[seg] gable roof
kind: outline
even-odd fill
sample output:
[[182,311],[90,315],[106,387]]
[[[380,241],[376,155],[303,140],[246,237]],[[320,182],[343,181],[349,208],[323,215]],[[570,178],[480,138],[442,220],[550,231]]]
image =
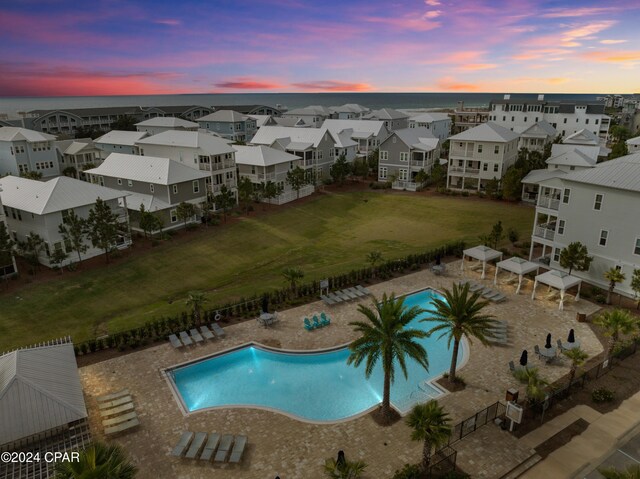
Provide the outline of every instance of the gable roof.
[[60,176],[45,182],[12,176],[0,177],[0,197],[3,205],[36,214],[42,215],[73,208],[94,204],[98,197],[105,201],[127,196],[126,192],[115,190],[65,176]]
[[9,126],[5,126],[0,128],[0,141],[16,141],[39,142],[55,140],[56,136],[24,128]]
[[116,153],[111,153],[99,167],[84,171],[85,173],[132,180],[163,185],[170,185],[209,177],[209,173],[195,169],[173,160],[166,158]]
[[235,147],[237,149],[236,156],[236,164],[242,164],[260,166],[269,166],[299,160],[301,157],[264,145],[252,146],[243,146],[239,145]]
[[363,106],[358,104],[353,103],[343,104],[345,105],[335,106],[329,107],[329,111],[337,113],[361,113],[368,112],[369,108]]
[[256,127],[260,127],[266,124],[271,124],[275,123],[272,118],[271,115],[258,115],[252,114],[247,116],[254,119],[255,121],[256,119]]
[[0,357],[0,439],[0,444],[4,444],[61,426],[87,417],[83,394],[72,343],[15,350]]
[[159,127],[176,128],[198,128],[199,124],[176,117],[154,117],[135,124],[138,126]]
[[636,192],[640,192],[640,153],[635,153],[612,160],[599,163],[595,167],[573,172],[564,177],[564,180]]
[[[439,140],[433,134],[430,129],[424,128],[403,128],[405,129],[396,130],[393,135],[397,136],[400,140],[412,149],[418,149],[424,151],[430,151],[436,148]],[[390,140],[388,138],[385,143]]]
[[431,123],[437,121],[451,120],[447,113],[433,112],[425,112],[423,113],[410,115],[409,121],[417,123]]
[[313,105],[305,107],[289,110],[282,113],[283,116],[302,115],[308,115],[329,116],[331,112],[328,108],[318,105]]
[[138,145],[153,145],[179,147],[196,148],[210,155],[215,155],[235,152],[235,149],[230,145],[231,141],[222,138],[218,136],[201,131],[166,130],[167,131],[145,138],[137,142]]
[[288,127],[296,127],[300,128],[313,126],[306,123],[303,118],[291,117],[292,118],[284,117],[274,117],[273,120],[276,125]]
[[351,130],[352,134],[351,137],[358,136],[358,133],[367,133],[366,138],[372,135],[377,136],[388,132],[385,126],[384,121],[351,119],[347,120],[339,119],[327,119],[323,122],[322,127],[327,129],[333,133],[336,134],[344,130]]
[[535,184],[549,179],[559,177],[568,174],[564,171],[559,169],[537,169],[529,172],[521,181],[524,184]]
[[556,137],[556,129],[550,124],[546,120],[542,120],[537,122],[521,131],[520,136],[536,137]]
[[86,142],[76,141],[72,141],[69,145],[64,151],[63,154],[74,155],[80,152],[85,149],[94,149],[96,148],[92,141]]
[[595,145],[599,145],[599,140],[590,130],[582,129],[570,135],[569,135],[562,140],[562,143],[567,144]]
[[148,132],[132,131],[113,130],[93,141],[97,144],[110,144],[128,146],[135,146],[136,142],[148,136]]
[[552,146],[550,159],[564,154],[568,152],[572,152],[577,151],[586,156],[591,160],[591,166],[595,165],[595,164],[600,153],[600,146],[587,145],[559,144],[554,143]]
[[252,144],[261,144],[271,146],[277,140],[289,139],[283,143],[281,140],[279,143],[289,149],[288,143],[294,143],[307,144],[314,147],[317,147],[326,134],[330,135],[334,143],[336,142],[335,135],[325,128],[302,128],[275,126],[263,126],[257,132],[251,141]]
[[597,163],[597,159],[590,156],[578,149],[569,149],[555,156],[550,157],[546,162],[549,165],[580,166],[585,167],[592,167]]
[[519,135],[508,129],[493,122],[487,122],[452,136],[448,139],[453,140],[482,141],[493,142],[499,143],[508,142],[517,139]]
[[378,110],[374,110],[369,113],[362,118],[369,119],[388,120],[408,118],[409,115],[400,111],[394,109],[388,108],[383,108]]
[[232,110],[217,110],[215,112],[205,116],[198,118],[198,122],[200,123],[209,121],[214,122],[239,122],[246,121],[248,117],[236,111]]

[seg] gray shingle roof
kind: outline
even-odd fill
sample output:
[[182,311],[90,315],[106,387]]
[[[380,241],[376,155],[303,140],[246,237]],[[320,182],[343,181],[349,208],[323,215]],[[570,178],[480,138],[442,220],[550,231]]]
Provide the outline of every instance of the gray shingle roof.
[[482,141],[502,143],[503,142],[508,142],[517,139],[519,135],[508,129],[493,122],[486,122],[462,132],[449,138],[451,140]]

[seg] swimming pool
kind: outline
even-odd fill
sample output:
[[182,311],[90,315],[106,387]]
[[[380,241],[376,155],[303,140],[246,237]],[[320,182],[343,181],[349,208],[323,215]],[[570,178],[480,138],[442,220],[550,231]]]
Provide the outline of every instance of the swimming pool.
[[[343,420],[360,414],[376,406],[382,401],[383,375],[381,365],[377,366],[369,379],[364,378],[364,364],[357,368],[346,364],[349,351],[347,347],[324,352],[302,353],[281,352],[254,345],[248,345],[232,351],[169,370],[168,376],[188,413],[214,407],[244,406],[272,409],[305,420],[317,422],[331,422]],[[450,361],[450,353],[445,340],[433,337],[419,340],[428,352],[430,367],[428,372],[412,360],[407,360],[408,380],[397,367],[395,381],[391,388],[391,402],[404,414],[415,404],[443,393],[428,381],[447,371]],[[431,301],[438,292],[428,289],[405,296],[405,305],[410,306],[417,305],[427,310],[432,309]],[[429,314],[428,311],[412,322],[410,327],[428,330],[433,324],[418,321]],[[462,343],[459,357],[466,355],[466,344]]]

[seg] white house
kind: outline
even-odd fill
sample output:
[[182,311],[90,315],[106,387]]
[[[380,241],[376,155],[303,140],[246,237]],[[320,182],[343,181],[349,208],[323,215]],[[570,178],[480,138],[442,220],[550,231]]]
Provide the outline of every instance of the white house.
[[353,104],[346,104],[339,106],[328,107],[331,113],[331,118],[343,120],[358,119],[370,112],[370,109],[364,106],[355,103]]
[[326,119],[321,127],[326,128],[335,135],[345,134],[357,144],[355,149],[358,154],[367,156],[369,152],[373,151],[380,146],[383,141],[390,136],[390,132],[383,121],[367,120],[369,121],[355,120]]
[[409,117],[409,128],[425,128],[431,131],[442,143],[451,135],[451,124],[452,124],[450,116],[446,113],[430,112],[426,112],[415,114]]
[[55,141],[55,145],[59,153],[60,173],[80,179],[84,179],[83,170],[97,166],[102,162],[102,151],[89,137],[88,139],[66,140]]
[[616,286],[616,291],[631,298],[634,294],[630,287],[630,281],[634,269],[640,269],[640,171],[640,152],[598,164],[593,167],[566,173],[540,182],[541,193],[537,199],[535,219],[531,239],[530,258],[549,265],[553,269],[563,270],[559,265],[560,251],[573,242],[579,242],[586,246],[593,260],[588,271],[584,272],[574,270],[570,273],[603,288],[609,287],[603,273],[611,268],[621,269],[626,278],[624,282]]
[[543,119],[531,125],[523,128],[514,128],[514,132],[519,133],[520,138],[519,140],[518,149],[526,148],[529,151],[535,151],[543,153],[546,145],[554,141],[557,135],[555,128]]
[[408,126],[409,115],[397,110],[389,108],[383,108],[378,110],[374,110],[367,114],[362,116],[362,119],[367,120],[383,121],[386,127],[391,131],[399,129],[407,128]]
[[[126,248],[131,244],[128,215],[126,208],[126,193],[64,176],[57,177],[45,182],[12,176],[0,178],[0,194],[8,227],[14,240],[24,242],[32,233],[40,236],[44,242],[43,249],[39,255],[39,260],[43,265],[51,266],[50,259],[52,251],[63,248],[69,256],[62,264],[67,264],[78,260],[77,254],[58,231],[59,225],[64,223],[71,210],[78,216],[86,219],[98,198],[102,199],[118,217],[120,228],[118,238],[113,246],[119,249]],[[82,259],[90,258],[104,253],[103,250],[93,247],[87,238],[84,243],[88,246],[87,252],[82,255]]]
[[598,147],[598,152],[597,156],[604,158],[606,158],[611,151],[610,149],[606,147],[603,143],[594,133],[587,129],[581,129],[567,136],[562,139],[562,144],[571,145]]
[[145,131],[131,131],[113,130],[96,139],[94,142],[103,153],[101,157],[105,158],[111,153],[138,154],[139,152],[136,142],[150,135]]
[[189,121],[175,117],[154,117],[135,124],[138,132],[145,132],[149,135],[154,135],[169,130],[177,130],[196,131],[199,127],[198,123]]
[[492,122],[487,122],[450,137],[449,156],[449,162],[447,174],[447,187],[455,189],[471,189],[479,191],[484,189],[487,181],[494,179],[500,180],[508,168],[515,163],[517,157],[519,136],[514,132]]
[[331,112],[327,107],[316,105],[294,109],[283,112],[281,116],[284,118],[289,118],[302,119],[307,125],[311,125],[315,127],[320,127],[324,120],[331,117]]
[[257,121],[250,116],[242,114],[233,110],[218,110],[197,120],[200,127],[201,128],[214,132],[222,137],[235,141],[239,141],[243,142],[250,141],[257,129]]
[[24,128],[0,126],[0,175],[13,175],[18,176],[29,171],[40,172],[44,178],[56,176],[60,174],[57,154],[54,143],[56,136]]
[[637,137],[629,139],[626,142],[629,154],[630,153],[639,152],[640,150],[640,136],[637,136]]

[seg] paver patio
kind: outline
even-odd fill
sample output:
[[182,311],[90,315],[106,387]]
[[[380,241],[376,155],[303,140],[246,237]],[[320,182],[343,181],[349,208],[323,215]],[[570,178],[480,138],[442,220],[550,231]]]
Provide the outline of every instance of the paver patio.
[[[264,329],[253,320],[226,327],[227,337],[180,351],[174,350],[168,343],[124,356],[81,368],[80,372],[94,435],[101,438],[102,428],[95,397],[127,387],[132,392],[141,425],[137,430],[113,439],[124,446],[140,469],[140,479],[161,477],[190,478],[210,477],[214,468],[216,478],[271,478],[279,474],[282,479],[322,477],[322,468],[325,458],[334,456],[342,448],[348,459],[363,459],[368,465],[366,478],[389,478],[397,468],[420,460],[422,444],[410,441],[410,429],[401,421],[390,427],[380,427],[367,415],[336,424],[323,425],[306,423],[271,411],[243,408],[226,408],[205,411],[183,416],[161,371],[165,368],[252,341],[267,343],[278,341],[283,348],[299,350],[326,348],[347,343],[356,337],[348,322],[359,318],[356,301],[328,308],[319,301],[279,313],[280,321],[274,328]],[[547,333],[564,340],[570,327],[574,329],[583,349],[591,356],[602,352],[602,346],[587,324],[576,322],[576,312],[592,314],[599,308],[585,300],[569,304],[560,312],[556,303],[530,299],[531,284],[518,297],[514,293],[514,286],[497,285],[509,297],[506,302],[488,307],[489,312],[509,323],[510,345],[487,348],[476,342],[471,345],[469,361],[459,370],[467,385],[465,390],[440,398],[455,423],[498,400],[504,400],[506,389],[520,386],[509,372],[508,361],[517,361],[523,348],[530,351],[530,362],[539,366],[543,377],[553,382],[568,372],[568,363],[564,360],[551,365],[538,361],[533,354],[534,344],[543,346]],[[171,458],[169,453],[183,430],[244,434],[250,439],[241,465],[198,464],[191,460]],[[441,289],[462,278],[459,261],[448,265],[447,276],[436,276],[425,270],[371,286],[372,292],[379,296],[384,292],[402,294],[429,287]],[[487,457],[489,444],[477,444],[476,453],[459,454],[459,465],[470,473],[481,467],[481,477],[496,477],[517,465],[528,450],[522,449],[500,461],[499,467],[491,467],[491,460],[481,464],[474,458]],[[332,316],[332,325],[310,333],[303,329],[301,318],[322,309]],[[465,271],[466,277],[479,280],[477,273]],[[473,449],[473,443],[466,443],[461,449]],[[489,274],[485,284],[492,285],[493,276]]]

